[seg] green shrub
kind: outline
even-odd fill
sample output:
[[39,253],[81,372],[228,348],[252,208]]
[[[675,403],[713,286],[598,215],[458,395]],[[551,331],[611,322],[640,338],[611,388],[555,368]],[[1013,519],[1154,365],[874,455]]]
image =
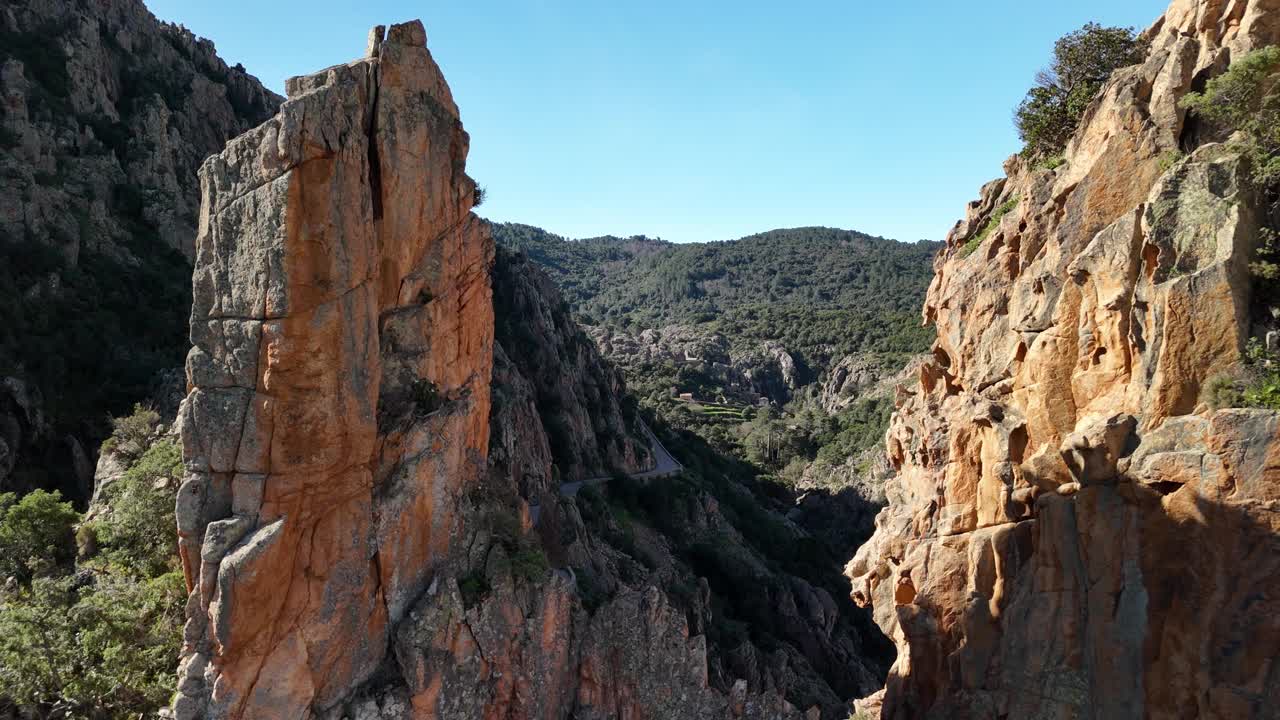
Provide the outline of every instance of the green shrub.
[[487,515],[487,523],[494,541],[499,543],[510,549],[514,549],[522,536],[519,519],[513,512],[503,509],[491,510]]
[[422,417],[436,411],[442,404],[437,385],[432,381],[425,379],[416,379],[412,382],[410,390],[416,416]]
[[139,583],[105,575],[99,577],[86,586],[70,577],[36,579],[30,588],[22,588],[0,601],[0,698],[26,708],[43,710],[38,716],[121,720],[148,716],[169,699],[181,641],[185,587],[181,573],[172,573]]
[[1280,234],[1269,228],[1262,228],[1259,233],[1260,241],[1256,253],[1256,259],[1250,263],[1250,270],[1256,278],[1266,283],[1273,283],[1280,280]]
[[584,607],[588,613],[593,613],[611,597],[590,569],[579,567],[573,567],[573,575],[576,580],[577,593]]
[[483,600],[486,595],[492,590],[482,569],[471,572],[459,580],[459,588],[465,609],[473,607]]
[[13,493],[0,493],[0,581],[13,576],[22,582],[29,582],[33,576],[51,571],[73,559],[76,547],[73,527],[80,517],[69,502],[63,502],[59,493],[36,489],[18,501]]
[[[152,715],[170,696],[181,638],[186,590],[176,553],[173,507],[182,464],[176,440],[164,439],[143,450],[121,477],[103,493],[104,508],[98,520],[71,530],[79,515],[56,495],[37,490],[15,503],[12,495],[0,495],[0,568],[25,580],[0,597],[0,707],[16,707],[26,716],[122,720]],[[143,443],[154,420],[149,411],[141,410],[118,424],[125,443]],[[72,564],[78,544],[84,559],[79,568]]]
[[1161,173],[1166,172],[1182,160],[1184,156],[1182,152],[1177,150],[1173,150],[1165,152],[1161,155],[1158,161],[1158,166]]
[[500,509],[491,511],[486,516],[488,526],[494,543],[502,546],[508,557],[512,574],[516,579],[532,582],[538,582],[544,579],[549,568],[549,563],[537,537],[523,532],[518,518],[510,511]]
[[1206,383],[1201,392],[1201,400],[1214,410],[1242,406],[1244,401],[1243,394],[1243,384],[1237,375],[1228,373],[1214,375]]
[[1280,355],[1266,350],[1257,338],[1251,338],[1247,346],[1245,356],[1245,364],[1248,380],[1243,390],[1243,404],[1248,407],[1253,407],[1280,410]]
[[1027,157],[1040,158],[1050,157],[1061,152],[1076,129],[1085,111],[1115,69],[1142,62],[1147,51],[1147,44],[1139,39],[1133,28],[1104,27],[1092,22],[1056,41],[1052,63],[1037,75],[1036,83],[1015,111],[1015,125],[1025,145],[1023,152]]
[[183,472],[180,448],[175,440],[165,439],[154,444],[108,491],[110,510],[106,518],[92,526],[95,544],[103,550],[108,561],[120,569],[141,577],[154,577],[176,568],[177,539],[173,515],[177,486]]
[[967,257],[983,244],[992,231],[997,228],[1004,217],[1016,208],[1020,199],[1015,196],[994,210],[979,230],[965,243],[960,252],[961,259]]
[[135,404],[131,415],[112,419],[112,435],[103,442],[102,451],[116,453],[129,460],[137,459],[147,448],[151,435],[160,421],[159,413],[140,404]]
[[1237,372],[1217,375],[1207,380],[1200,398],[1214,410],[1235,407],[1248,407],[1280,410],[1280,355],[1266,350],[1257,338],[1251,338],[1248,342],[1242,364]]
[[1209,80],[1203,93],[1190,93],[1182,99],[1181,105],[1223,129],[1244,131],[1248,137],[1246,147],[1253,162],[1255,179],[1260,185],[1269,186],[1280,182],[1280,46],[1270,46],[1250,53],[1234,61],[1226,72]]
[[1066,163],[1065,155],[1060,154],[1045,157],[1036,162],[1034,166],[1036,169],[1051,170],[1058,168]]
[[549,570],[549,564],[545,554],[540,547],[527,543],[521,545],[511,557],[512,572],[515,577],[530,582],[539,582],[545,578]]

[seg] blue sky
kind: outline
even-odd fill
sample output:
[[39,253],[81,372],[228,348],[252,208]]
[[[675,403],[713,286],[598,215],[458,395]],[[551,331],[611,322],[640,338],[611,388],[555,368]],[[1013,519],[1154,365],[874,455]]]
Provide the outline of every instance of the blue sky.
[[681,242],[728,239],[777,227],[826,224],[904,240],[941,239],[985,181],[1000,175],[1003,158],[1020,148],[1010,115],[1059,36],[1089,21],[1146,28],[1163,10],[1168,0],[998,0],[960,3],[953,0],[806,2],[648,0],[641,2],[522,0],[453,2],[246,0],[148,0],[153,13],[213,40],[228,63],[239,62],[278,92],[287,78],[361,56],[368,27],[416,17],[425,21],[430,48],[446,74],[472,139],[468,170],[489,192],[482,216],[528,223],[571,237],[644,234]]

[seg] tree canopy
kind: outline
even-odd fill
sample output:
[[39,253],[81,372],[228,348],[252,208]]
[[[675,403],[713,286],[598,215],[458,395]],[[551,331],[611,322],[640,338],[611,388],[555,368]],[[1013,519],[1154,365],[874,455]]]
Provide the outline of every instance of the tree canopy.
[[1147,43],[1138,36],[1133,28],[1107,27],[1091,22],[1059,39],[1055,44],[1052,63],[1037,74],[1035,84],[1015,111],[1015,124],[1025,145],[1024,154],[1034,158],[1046,158],[1061,152],[1076,129],[1090,102],[1116,69],[1142,62],[1147,50]]

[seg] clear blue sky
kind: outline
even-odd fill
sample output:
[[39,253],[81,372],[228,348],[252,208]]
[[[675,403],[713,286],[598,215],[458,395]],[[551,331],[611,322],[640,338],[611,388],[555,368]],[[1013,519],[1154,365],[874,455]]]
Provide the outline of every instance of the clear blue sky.
[[1010,112],[1048,58],[1054,39],[1089,20],[1146,28],[1164,9],[1168,0],[956,0],[783,2],[659,0],[641,2],[526,0],[426,2],[351,0],[149,0],[152,12],[213,40],[228,63],[239,62],[278,92],[287,78],[361,56],[370,26],[421,17],[427,28],[429,46],[445,72],[472,138],[468,170],[490,193],[481,214],[497,220],[521,221],[574,237],[643,234],[679,241],[727,239],[778,227],[823,224],[905,240],[941,239],[985,181],[1000,175],[1002,159],[1019,148]]

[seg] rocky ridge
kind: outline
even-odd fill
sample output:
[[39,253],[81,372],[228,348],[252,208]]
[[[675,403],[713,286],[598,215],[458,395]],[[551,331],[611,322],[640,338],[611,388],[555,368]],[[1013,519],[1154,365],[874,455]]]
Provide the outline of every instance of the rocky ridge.
[[1249,263],[1268,218],[1239,151],[1190,119],[1178,100],[1250,50],[1280,42],[1280,3],[1177,0],[1146,34],[1151,49],[1144,64],[1117,71],[1093,103],[1056,169],[1037,168],[1015,156],[1006,165],[1007,177],[988,184],[950,234],[924,305],[924,319],[939,331],[932,356],[900,398],[886,442],[894,471],[876,533],[846,568],[858,599],[899,647],[884,694],[864,707],[884,718],[1271,718],[1280,699],[1280,636],[1275,632],[1280,564],[1280,414],[1266,410],[1211,409],[1199,400],[1208,380],[1239,362],[1246,339],[1267,329],[1251,326]]
[[[646,329],[635,334],[619,329],[602,326],[588,328],[592,339],[610,361],[624,367],[666,363],[691,366],[721,384],[737,399],[754,404],[763,401],[783,406],[812,382],[811,373],[783,344],[775,341],[765,341],[744,349],[733,348],[725,335],[689,325],[672,325],[667,327]],[[849,355],[841,364],[857,363],[859,358]]]
[[560,483],[650,469],[654,463],[634,403],[624,401],[625,387],[621,371],[605,361],[573,319],[559,291],[545,274],[526,257],[499,247],[493,273],[496,332],[494,383],[496,404],[510,403],[518,410],[509,414],[496,409],[491,416],[510,420],[495,428],[500,440],[490,446],[503,445],[505,457],[514,457],[530,445],[520,437],[530,429],[541,428],[546,437],[531,444],[538,447],[546,446],[550,461],[535,464],[551,472],[517,472],[511,479],[518,482],[524,497],[536,497],[538,493],[556,493]]

